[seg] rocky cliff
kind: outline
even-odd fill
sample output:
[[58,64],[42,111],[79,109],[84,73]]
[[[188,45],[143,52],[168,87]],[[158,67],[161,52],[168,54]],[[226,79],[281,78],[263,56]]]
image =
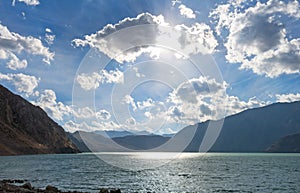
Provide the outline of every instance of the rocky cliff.
[[78,152],[77,147],[68,139],[64,129],[51,119],[48,116],[41,108],[33,105],[21,97],[14,94],[0,84],[0,155],[9,155],[32,154],[62,153],[74,153]]

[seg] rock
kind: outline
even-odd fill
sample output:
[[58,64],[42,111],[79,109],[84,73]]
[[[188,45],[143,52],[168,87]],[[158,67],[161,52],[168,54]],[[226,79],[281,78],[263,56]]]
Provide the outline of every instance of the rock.
[[121,193],[120,189],[113,189],[109,191],[111,192],[109,193]]
[[31,190],[33,189],[31,184],[28,182],[23,185],[21,186],[26,189]]
[[64,129],[51,119],[40,107],[32,105],[32,104],[24,99],[20,96],[14,94],[0,84],[0,148],[1,146],[0,156],[11,155],[30,154],[73,153],[78,153],[79,151],[75,145],[69,140]]
[[100,193],[109,193],[109,190],[105,188],[101,188],[99,192]]
[[57,188],[53,186],[48,185],[46,188],[46,192],[56,192],[54,193],[59,192],[58,188]]
[[110,190],[106,188],[101,188],[99,192],[100,193],[121,193],[120,189],[112,189]]

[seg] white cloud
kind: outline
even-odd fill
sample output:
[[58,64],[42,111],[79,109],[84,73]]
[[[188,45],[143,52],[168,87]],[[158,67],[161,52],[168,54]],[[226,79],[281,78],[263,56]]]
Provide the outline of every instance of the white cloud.
[[299,73],[300,55],[300,38],[288,38],[284,22],[281,18],[286,17],[300,19],[300,7],[298,1],[290,1],[286,3],[281,1],[271,0],[263,4],[259,2],[253,7],[250,7],[243,11],[243,9],[239,9],[236,4],[233,6],[229,4],[220,5],[210,14],[217,22],[216,30],[220,35],[223,29],[228,29],[229,34],[225,46],[227,50],[226,58],[228,62],[241,64],[240,69],[251,69],[255,74],[264,75],[272,78],[284,74],[288,74]]
[[63,128],[67,131],[70,132],[81,131],[85,131],[89,132],[97,130],[100,130],[100,128],[96,127],[90,123],[84,122],[79,122],[81,123],[75,122],[72,120],[70,120],[68,121],[63,124]]
[[137,108],[136,104],[135,104],[134,100],[130,95],[126,95],[122,101],[123,102],[126,104],[130,104],[133,110],[135,111]]
[[56,36],[53,34],[52,35],[52,30],[50,28],[46,28],[45,31],[46,32],[45,37],[45,41],[46,41],[48,45],[52,45],[54,41]]
[[191,8],[186,7],[186,6],[182,4],[177,8],[179,8],[180,14],[181,15],[186,17],[187,18],[195,18],[196,16]]
[[178,3],[179,4],[182,2],[179,0],[172,0],[171,2],[173,7]]
[[[47,89],[41,92],[38,99],[37,100],[32,102],[35,105],[39,106],[53,119],[58,122],[65,124],[68,127],[65,129],[71,129],[71,125],[73,124],[73,129],[79,127],[79,125],[81,125],[81,130],[85,130],[82,128],[86,127],[86,129],[90,128],[89,130],[91,130],[89,124],[85,124],[88,123],[94,122],[98,120],[105,121],[109,120],[111,116],[110,112],[104,109],[102,109],[96,112],[96,111],[88,107],[79,107],[67,105],[57,100],[56,94],[53,90]],[[74,126],[78,123],[84,123],[82,122],[87,122],[83,125],[81,124],[76,125],[78,126]],[[72,121],[70,121],[74,119],[76,119],[76,124]],[[96,126],[93,126],[94,130],[96,130]]]
[[96,115],[95,111],[88,107],[84,107],[80,108],[73,106],[71,108],[72,114],[74,117],[81,120],[82,119],[87,119],[94,118]]
[[282,102],[280,103],[291,102],[300,101],[300,93],[292,94],[294,93],[291,93],[287,94],[276,94],[276,98],[277,98],[276,102]]
[[52,30],[50,28],[46,28],[45,31],[45,32],[50,33],[52,33]]
[[168,101],[171,105],[168,110],[167,114],[170,118],[170,120],[181,123],[190,124],[194,124],[199,122],[203,122],[209,120],[215,120],[223,118],[226,116],[234,114],[242,111],[247,109],[262,106],[266,104],[260,101],[255,98],[251,98],[247,101],[242,101],[237,97],[228,95],[226,92],[228,85],[226,82],[220,83],[206,77],[198,77],[200,78],[195,78],[183,83],[176,88],[169,96]]
[[56,121],[62,121],[64,120],[64,116],[69,116],[72,111],[72,110],[69,106],[65,105],[61,102],[57,102],[56,93],[52,90],[47,89],[42,92],[36,102],[33,102],[34,105],[38,105],[39,106],[52,118]]
[[145,109],[146,108],[152,107],[154,104],[154,103],[153,99],[149,98],[147,100],[143,101],[138,101],[137,103],[137,107],[141,110]]
[[[137,57],[143,53],[143,47],[136,48],[132,51],[123,52],[123,50],[127,50],[131,48],[132,45],[128,44],[128,39],[133,39],[128,36],[132,36],[132,34],[125,34],[120,38],[114,39],[110,39],[112,42],[108,42],[106,38],[110,35],[117,31],[133,26],[146,24],[167,25],[162,15],[154,16],[148,13],[143,13],[134,18],[126,18],[120,21],[116,25],[109,24],[99,31],[94,34],[84,36],[84,39],[77,39],[73,40],[74,45],[78,47],[79,46],[84,46],[89,45],[90,47],[94,47],[98,49],[109,57],[114,58],[121,63],[126,62],[130,62],[134,61]],[[157,26],[153,25],[153,28],[150,32],[148,27],[143,30],[138,32],[139,33],[134,33],[137,39],[141,38],[143,39],[146,37],[150,38],[154,38],[156,33],[156,27]]]
[[21,73],[17,74],[4,74],[0,73],[0,80],[5,80],[12,83],[15,87],[18,92],[24,93],[28,96],[30,95],[34,95],[38,94],[33,90],[38,86],[39,79],[34,76],[26,75]]
[[[105,54],[110,58],[115,60],[120,63],[128,62],[132,62],[136,60],[136,58],[146,53],[150,55],[153,59],[158,59],[162,50],[158,48],[149,45],[160,45],[162,41],[171,45],[169,46],[176,50],[183,50],[187,55],[200,53],[205,54],[209,54],[213,53],[216,46],[218,45],[212,31],[209,26],[203,23],[196,23],[189,27],[185,25],[170,26],[169,24],[164,21],[164,17],[161,15],[155,16],[148,13],[143,13],[134,18],[126,18],[115,25],[109,24],[99,31],[93,34],[87,35],[82,39],[74,39],[73,43],[75,47],[84,46],[89,46],[97,49]],[[125,29],[126,29],[126,34],[121,32]],[[114,33],[118,31],[120,33]],[[136,34],[133,37],[132,34]]]
[[145,77],[146,76],[138,71],[140,70],[136,67],[133,67],[132,70],[136,73],[136,77],[141,78],[141,77]]
[[108,110],[102,109],[100,110],[96,113],[96,117],[101,120],[107,120],[111,118],[111,116],[110,112],[106,111]]
[[175,28],[180,35],[178,39],[179,44],[181,48],[176,50],[181,50],[185,53],[190,54],[188,55],[201,53],[204,54],[211,54],[215,51],[216,45],[217,47],[218,43],[213,34],[213,32],[209,26],[203,23],[195,23],[190,27],[189,27],[183,24],[175,26]]
[[124,82],[124,76],[122,71],[121,73],[121,71],[117,69],[118,70],[112,70],[108,71],[104,70],[101,70],[100,75],[102,77],[101,82],[104,83],[116,83],[120,84]]
[[[31,36],[23,36],[17,33],[9,31],[9,29],[5,26],[1,24],[0,25],[0,59],[8,59],[9,61],[7,65],[9,68],[14,69],[23,68],[27,66],[27,61],[25,60],[21,60],[16,56],[24,52],[25,52],[29,54],[42,56],[45,63],[50,64],[50,62],[54,57],[54,53],[50,52],[48,47],[43,46],[41,40],[40,40]],[[6,55],[6,57],[3,56]]]
[[27,60],[23,59],[24,60],[20,60],[15,54],[10,51],[6,50],[0,48],[0,59],[4,60],[8,60],[8,62],[6,64],[7,68],[12,69],[10,70],[15,70],[25,68],[27,67]]
[[47,34],[45,34],[45,41],[49,44],[47,45],[52,45],[55,39],[55,35]]
[[[17,1],[22,2],[28,5],[36,6],[40,4],[39,0],[19,0]],[[15,2],[15,1],[16,0],[12,1]],[[14,6],[14,3],[13,4]]]
[[120,84],[124,82],[124,77],[123,72],[117,69],[118,70],[111,70],[109,71],[103,70],[102,69],[100,73],[94,72],[91,74],[87,74],[83,73],[78,75],[76,79],[76,80],[82,88],[86,90],[91,90],[96,89],[101,85],[99,84],[112,83]]
[[86,90],[92,90],[98,88],[100,84],[101,78],[101,76],[97,73],[95,72],[91,74],[86,74],[84,73],[80,74],[77,76],[76,81],[80,84],[81,88],[85,89]]
[[136,120],[135,119],[131,117],[132,118],[128,118],[126,121],[126,124],[130,126],[132,126],[136,125]]

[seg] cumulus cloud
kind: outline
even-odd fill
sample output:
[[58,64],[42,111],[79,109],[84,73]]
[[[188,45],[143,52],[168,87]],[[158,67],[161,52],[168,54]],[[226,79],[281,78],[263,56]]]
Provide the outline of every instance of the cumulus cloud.
[[[173,49],[179,50],[184,49],[187,55],[200,53],[204,54],[208,54],[212,53],[217,45],[217,42],[212,31],[208,25],[201,23],[196,23],[191,26],[182,25],[172,26],[165,21],[163,16],[161,15],[156,16],[149,13],[143,13],[134,18],[125,18],[115,25],[109,24],[101,30],[89,35],[85,35],[83,39],[74,39],[73,43],[75,47],[84,46],[89,46],[97,49],[105,54],[110,58],[115,60],[120,63],[128,62],[132,62],[136,60],[136,58],[146,53],[150,55],[153,59],[158,59],[160,54],[160,49],[159,49],[150,45],[160,44],[160,42],[166,42],[170,44]],[[121,33],[121,30],[126,30],[126,33]],[[114,33],[118,31],[120,33]],[[133,37],[132,34],[136,34]]]
[[78,75],[76,79],[76,80],[79,84],[84,90],[92,90],[96,89],[101,85],[99,84],[112,83],[120,84],[124,82],[124,77],[123,72],[121,72],[121,71],[117,69],[115,70],[106,71],[108,70],[101,70],[99,73],[95,72],[91,73],[93,74],[89,74],[83,73]]
[[138,108],[137,107],[133,98],[129,95],[125,95],[124,99],[121,101],[124,102],[126,104],[132,105],[131,106],[134,111]]
[[234,114],[246,109],[251,108],[257,107],[265,105],[265,103],[256,99],[257,98],[251,98],[247,101],[241,101],[237,96],[231,96],[226,93],[226,89],[228,88],[228,84],[225,82],[220,83],[213,79],[201,76],[201,77],[188,80],[177,87],[169,96],[168,101],[171,105],[168,110],[167,114],[170,118],[170,120],[187,124],[194,124],[199,122],[203,122],[209,120],[215,120],[223,118],[226,116]]
[[291,102],[300,101],[300,93],[292,94],[294,93],[290,93],[288,94],[281,94],[281,95],[279,94],[275,95],[277,100],[275,101],[278,102],[284,103],[287,102]]
[[52,118],[57,121],[62,121],[64,120],[64,116],[66,116],[70,114],[72,110],[69,106],[65,105],[61,102],[57,102],[56,93],[52,90],[48,89],[41,92],[39,97],[36,102],[33,102],[34,105],[38,105],[39,106]]
[[85,89],[86,90],[92,90],[98,88],[100,84],[101,78],[101,76],[97,73],[95,72],[91,74],[86,74],[84,73],[80,74],[77,76],[76,81],[80,84],[81,88]]
[[16,74],[4,74],[0,73],[0,80],[5,80],[12,83],[15,87],[18,92],[24,93],[28,96],[31,95],[35,95],[38,93],[33,90],[38,86],[39,79],[34,76],[28,75],[22,73]]
[[264,75],[271,78],[276,77],[282,74],[288,74],[299,73],[300,55],[300,38],[293,38],[287,37],[287,30],[281,18],[286,17],[300,19],[300,7],[298,1],[292,1],[284,2],[275,0],[271,0],[263,4],[259,2],[255,6],[247,8],[243,11],[239,8],[237,4],[232,5],[230,4],[220,5],[211,13],[211,17],[214,18],[217,23],[216,28],[218,34],[221,34],[222,30],[227,29],[229,34],[225,46],[227,50],[226,58],[228,62],[241,64],[240,69],[251,69],[255,74]]
[[151,30],[149,32],[149,28],[145,28],[144,30],[136,31],[135,35],[137,39],[141,38],[144,39],[145,37],[150,38],[155,37],[156,29],[156,25],[167,25],[162,15],[154,16],[148,13],[144,13],[139,15],[135,18],[126,18],[120,21],[116,25],[109,24],[99,31],[93,34],[84,36],[84,39],[77,39],[73,40],[74,46],[84,46],[88,45],[91,47],[97,48],[111,58],[115,58],[120,63],[126,62],[130,62],[134,61],[136,57],[137,57],[143,53],[142,51],[143,47],[135,47],[134,51],[122,52],[133,47],[131,43],[128,44],[128,40],[132,38],[132,34],[125,34],[121,38],[111,39],[107,37],[117,31],[121,30],[125,28],[132,27],[137,25],[150,24],[154,24]]
[[5,26],[1,24],[0,25],[0,59],[7,60],[8,60],[7,65],[7,67],[13,70],[14,70],[27,67],[27,61],[24,59],[19,59],[18,55],[22,53],[22,52],[26,52],[27,54],[38,55],[43,57],[43,61],[48,64],[50,64],[50,62],[54,57],[54,53],[50,52],[48,48],[44,46],[40,40],[31,36],[23,36],[17,33],[9,31],[9,29]]
[[186,6],[182,4],[177,8],[179,8],[180,14],[181,15],[187,18],[195,18],[196,16],[191,8],[186,7]]
[[[111,124],[107,122],[111,116],[110,112],[104,109],[96,111],[88,107],[79,107],[71,105],[67,105],[57,100],[56,94],[53,90],[47,89],[42,91],[36,101],[31,102],[35,105],[39,106],[53,119],[58,122],[62,123],[65,129],[70,131],[79,130],[83,130],[87,131],[94,130],[99,130],[99,124],[95,122],[102,121],[100,122],[106,121],[105,125],[108,126],[108,125],[112,126],[116,126],[116,124]],[[72,120],[76,119],[76,123]],[[101,128],[105,126],[102,125]]]
[[0,59],[4,60],[8,60],[8,62],[6,64],[7,68],[12,69],[10,70],[15,70],[25,68],[27,67],[27,60],[23,59],[24,60],[20,60],[15,54],[10,51],[2,49],[0,49]]
[[106,120],[110,119],[111,115],[110,112],[106,111],[108,110],[103,109],[99,110],[96,114],[96,117],[101,120]]
[[[19,0],[17,1],[22,2],[28,5],[35,6],[39,5],[40,4],[39,0]],[[15,0],[13,2],[13,6],[15,1]]]
[[178,40],[180,47],[181,48],[177,50],[182,50],[189,55],[201,53],[202,54],[212,54],[215,50],[216,46],[217,47],[218,43],[213,34],[213,32],[210,27],[206,24],[202,23],[195,23],[190,27],[189,27],[183,24],[175,26],[175,28],[180,35],[178,39]]

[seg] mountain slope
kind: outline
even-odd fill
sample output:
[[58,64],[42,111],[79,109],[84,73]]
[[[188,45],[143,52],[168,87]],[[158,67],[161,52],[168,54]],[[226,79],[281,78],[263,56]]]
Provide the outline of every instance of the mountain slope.
[[157,135],[130,135],[132,136],[117,137],[112,140],[124,147],[135,150],[147,150],[152,149],[161,145],[165,143],[169,140],[169,137],[165,137]]
[[289,135],[282,138],[277,141],[268,148],[267,147],[267,152],[283,152],[296,153],[300,153],[300,133],[296,133],[298,134]]
[[[247,110],[232,116],[226,117],[220,134],[215,143],[210,150],[213,152],[261,152],[266,150],[269,146],[282,137],[295,133],[300,132],[300,120],[299,116],[300,112],[300,102],[295,102],[291,103],[278,103],[259,108]],[[190,144],[186,149],[186,151],[198,151],[204,134],[207,128],[208,122],[199,124],[195,135]],[[178,133],[182,133],[187,132],[189,128],[185,128]]]
[[122,137],[130,135],[134,135],[134,134],[130,132],[125,130],[123,131],[119,131],[115,130],[117,131],[111,130],[112,131],[108,130],[96,130],[98,131],[94,131],[94,133],[101,135],[105,137],[113,138],[116,137]]
[[54,153],[73,153],[78,152],[77,148],[67,137],[62,127],[48,117],[46,113],[39,107],[33,105],[21,97],[12,93],[0,84],[0,155],[8,155],[31,154]]
[[68,134],[73,143],[78,147],[80,151],[85,152],[91,152],[89,151],[98,152],[114,152],[118,151],[122,152],[127,151],[144,150],[148,150],[159,146],[167,142],[170,138],[157,135],[131,135],[120,137],[116,137],[111,139],[102,136],[102,135],[92,132],[76,131],[76,132]]

